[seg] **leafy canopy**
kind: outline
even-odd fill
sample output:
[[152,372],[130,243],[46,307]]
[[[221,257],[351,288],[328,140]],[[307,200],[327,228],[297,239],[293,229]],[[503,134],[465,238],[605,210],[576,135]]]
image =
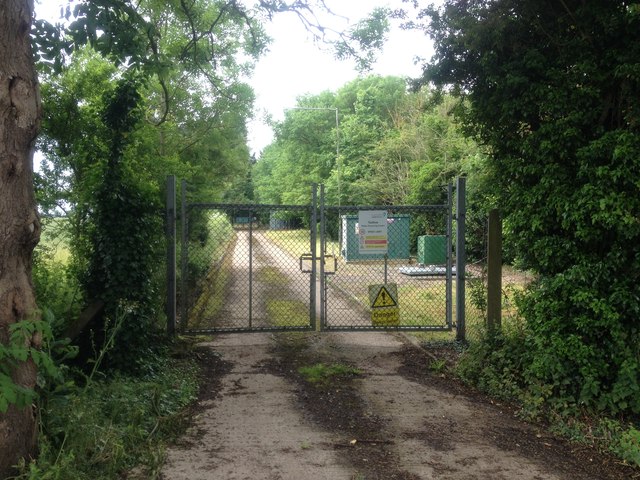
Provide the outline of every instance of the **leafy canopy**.
[[254,184],[259,201],[267,203],[308,203],[310,182],[325,183],[328,203],[336,204],[421,204],[441,201],[442,186],[461,173],[471,171],[483,163],[481,153],[474,142],[465,138],[449,113],[456,102],[450,97],[441,105],[428,88],[409,93],[406,80],[396,77],[367,76],[350,82],[336,91],[301,97],[296,108],[286,112],[284,121],[275,125],[276,139],[262,154],[254,169]]

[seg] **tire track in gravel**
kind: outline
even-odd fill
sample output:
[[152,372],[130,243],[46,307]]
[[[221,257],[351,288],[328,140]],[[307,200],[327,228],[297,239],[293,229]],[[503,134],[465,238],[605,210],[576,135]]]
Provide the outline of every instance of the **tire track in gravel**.
[[216,351],[231,367],[222,376],[217,394],[201,398],[191,427],[180,443],[167,451],[167,459],[161,474],[163,480],[267,480],[310,479],[327,480],[352,478],[349,469],[341,464],[332,446],[333,438],[330,433],[305,421],[303,413],[297,408],[295,387],[285,379],[265,371],[264,364],[270,360],[274,341],[271,334],[224,335],[201,346]]

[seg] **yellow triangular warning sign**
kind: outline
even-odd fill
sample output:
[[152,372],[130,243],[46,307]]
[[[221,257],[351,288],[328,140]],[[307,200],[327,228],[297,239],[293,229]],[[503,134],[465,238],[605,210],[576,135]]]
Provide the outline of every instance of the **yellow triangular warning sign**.
[[390,294],[388,290],[383,286],[382,286],[379,291],[372,305],[372,308],[393,307],[397,306],[397,302],[395,300]]

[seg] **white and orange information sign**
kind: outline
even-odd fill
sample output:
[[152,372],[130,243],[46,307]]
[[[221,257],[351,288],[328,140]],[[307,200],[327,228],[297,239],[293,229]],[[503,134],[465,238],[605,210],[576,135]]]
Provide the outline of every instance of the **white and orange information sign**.
[[388,248],[387,211],[382,211],[378,210],[374,211],[369,210],[365,211],[359,211],[358,219],[359,249],[359,254],[387,254]]

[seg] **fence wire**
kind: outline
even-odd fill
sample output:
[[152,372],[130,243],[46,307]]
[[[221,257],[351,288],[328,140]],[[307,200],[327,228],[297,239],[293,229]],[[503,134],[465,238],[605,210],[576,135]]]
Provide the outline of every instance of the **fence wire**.
[[[488,215],[474,215],[468,225],[467,232],[468,258],[466,284],[466,305],[467,321],[466,338],[468,342],[478,341],[484,336],[487,330],[487,268],[488,246]],[[501,323],[504,330],[520,328],[522,320],[517,311],[516,298],[536,276],[530,272],[520,270],[510,265],[510,259],[507,255],[503,260],[501,283],[502,302]]]
[[[385,253],[370,253],[364,236],[360,234],[360,213],[377,207],[327,207],[326,223],[327,251],[328,258],[335,258],[336,270],[326,277],[326,321],[324,328],[328,330],[396,329],[441,331],[451,329],[452,276],[451,269],[447,268],[450,252],[450,247],[447,229],[448,209],[446,205],[425,206],[385,207],[386,223],[386,240]],[[372,237],[372,242],[379,241]]]
[[[450,331],[452,327],[454,293],[452,289],[451,253],[447,205],[385,208],[389,247],[386,254],[362,252],[358,228],[360,207],[325,207],[314,218],[311,207],[196,205],[189,206],[184,239],[180,254],[182,260],[180,328],[189,332],[282,330],[315,328],[315,321],[322,320],[322,330],[401,330]],[[316,261],[314,282],[310,254],[315,239],[316,258],[322,258],[325,264]],[[320,220],[316,229],[312,224],[314,219]]]
[[[179,326],[183,331],[240,331],[314,328],[313,319],[325,318],[324,329],[370,329],[394,327],[417,327],[423,330],[415,335],[425,342],[453,342],[456,338],[456,287],[454,281],[449,294],[442,275],[414,276],[400,272],[402,268],[433,264],[442,266],[442,260],[425,258],[429,252],[420,251],[421,236],[446,237],[446,210],[428,209],[421,207],[388,207],[390,247],[387,263],[380,258],[363,258],[358,250],[357,222],[359,207],[326,207],[323,223],[318,219],[316,244],[317,254],[321,256],[321,237],[326,238],[325,265],[326,280],[323,293],[310,279],[309,257],[312,240],[312,206],[216,206],[192,203],[187,210],[187,226],[177,252],[183,266],[178,280]],[[466,341],[475,343],[486,333],[488,224],[486,215],[470,212],[466,217],[466,251],[467,259],[465,285]],[[517,328],[520,321],[514,299],[535,276],[506,265],[502,269],[502,328]],[[400,305],[399,321],[389,325],[372,323],[369,285],[394,283],[398,286],[397,301]],[[452,325],[447,324],[447,295],[450,295]],[[317,295],[317,309],[313,308],[313,295]]]
[[[309,207],[278,208],[263,206],[253,206],[249,208],[227,206],[213,207],[197,205],[189,211],[186,241],[182,247],[187,249],[183,258],[184,293],[181,325],[183,330],[193,333],[215,331],[303,330],[311,328],[310,276],[300,270],[297,252],[308,249],[310,241],[309,229],[302,225],[309,220]],[[287,230],[295,231],[296,235],[284,235]]]

